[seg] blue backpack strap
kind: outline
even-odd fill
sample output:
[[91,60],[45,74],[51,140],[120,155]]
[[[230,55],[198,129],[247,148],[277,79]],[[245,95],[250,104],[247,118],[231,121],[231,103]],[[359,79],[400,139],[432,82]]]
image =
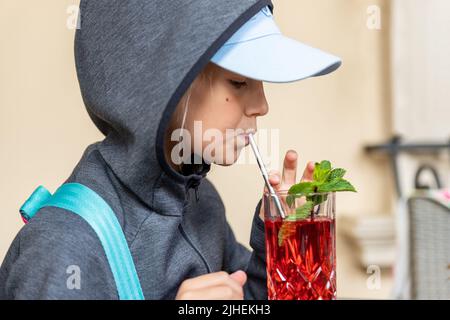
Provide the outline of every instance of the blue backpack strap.
[[23,219],[27,221],[31,219],[41,208],[49,206],[57,207],[68,210],[80,216],[93,228],[100,240],[106,254],[117,288],[120,300],[143,300],[144,298],[142,290],[131,254],[122,229],[113,211],[110,207],[96,192],[81,184],[77,183],[65,183],[53,195],[43,186],[38,187],[20,209]]

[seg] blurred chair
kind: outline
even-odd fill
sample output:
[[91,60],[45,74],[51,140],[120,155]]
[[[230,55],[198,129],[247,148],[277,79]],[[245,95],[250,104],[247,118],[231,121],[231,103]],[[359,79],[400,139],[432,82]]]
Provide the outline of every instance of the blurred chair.
[[450,208],[439,201],[429,196],[413,196],[408,199],[407,203],[409,214],[410,240],[409,247],[411,294],[411,299],[450,299]]

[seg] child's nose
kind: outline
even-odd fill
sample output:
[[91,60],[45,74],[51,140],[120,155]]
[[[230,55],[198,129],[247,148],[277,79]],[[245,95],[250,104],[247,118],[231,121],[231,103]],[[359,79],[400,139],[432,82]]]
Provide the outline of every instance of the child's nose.
[[247,114],[249,117],[254,116],[263,116],[267,114],[269,110],[268,102],[267,101],[265,95],[263,86],[261,81],[259,88],[256,93],[255,91],[255,96],[251,100],[251,104],[249,108],[247,108]]

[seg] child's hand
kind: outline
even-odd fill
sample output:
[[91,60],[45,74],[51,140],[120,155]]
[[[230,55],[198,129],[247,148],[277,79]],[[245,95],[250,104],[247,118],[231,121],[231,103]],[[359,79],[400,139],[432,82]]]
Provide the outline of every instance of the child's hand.
[[[272,170],[268,173],[269,175],[269,181],[275,191],[282,190],[287,190],[293,185],[297,183],[296,179],[297,165],[297,158],[298,160],[297,152],[293,150],[290,150],[286,153],[283,165],[283,173],[280,178],[280,172],[277,170]],[[315,163],[313,161],[309,161],[305,167],[301,181],[312,181]],[[259,216],[264,221],[264,214],[263,205],[261,205]],[[264,187],[264,192],[268,192],[267,187]]]
[[244,300],[243,286],[247,280],[247,274],[243,271],[239,270],[231,274],[223,271],[204,275],[183,281],[177,293],[176,300]]

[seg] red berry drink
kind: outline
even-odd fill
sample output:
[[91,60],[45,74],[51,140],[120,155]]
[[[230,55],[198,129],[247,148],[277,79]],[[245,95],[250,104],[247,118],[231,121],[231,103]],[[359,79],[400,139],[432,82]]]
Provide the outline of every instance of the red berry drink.
[[[269,300],[328,300],[336,298],[336,270],[335,241],[335,219],[327,217],[308,218],[294,221],[283,221],[279,218],[265,220],[266,242],[267,274],[268,296]],[[284,222],[284,228],[289,231],[280,244],[279,236],[280,228]]]

